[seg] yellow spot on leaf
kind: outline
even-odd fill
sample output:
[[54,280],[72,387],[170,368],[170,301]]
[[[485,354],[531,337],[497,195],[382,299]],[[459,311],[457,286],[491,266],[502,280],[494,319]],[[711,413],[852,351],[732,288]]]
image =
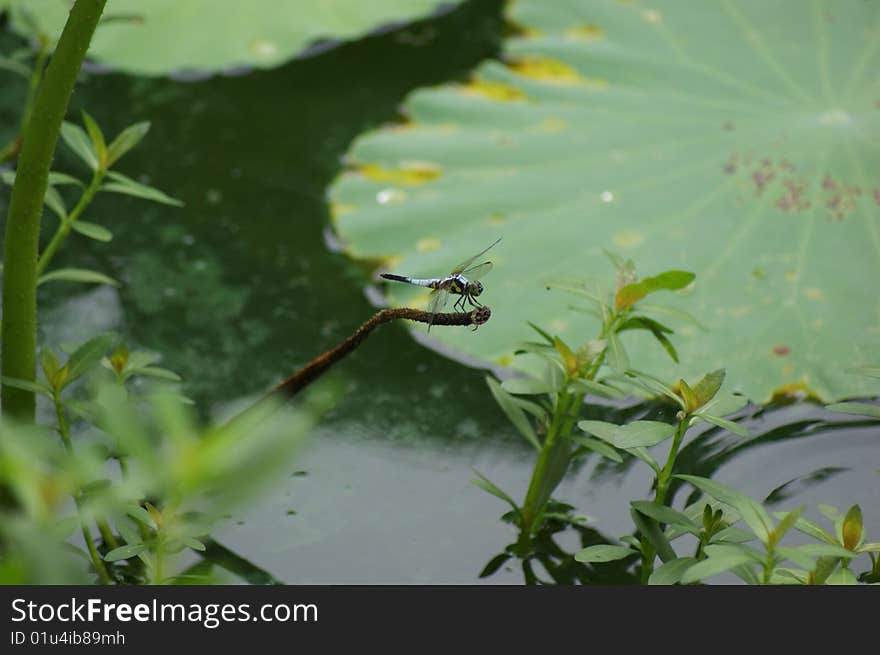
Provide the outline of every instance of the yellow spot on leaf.
[[387,182],[408,186],[415,186],[423,184],[439,177],[442,173],[442,169],[434,163],[422,161],[403,161],[398,168],[387,168],[377,164],[362,164],[358,168],[362,175],[374,181]]
[[513,364],[514,360],[513,356],[509,354],[505,354],[496,358],[495,361],[498,364],[502,366],[509,366]]
[[505,223],[507,219],[503,214],[497,213],[493,213],[489,218],[489,223],[494,224],[500,224]]
[[631,249],[635,248],[642,244],[644,240],[644,236],[641,232],[634,230],[626,230],[614,234],[612,238],[615,245],[620,248]]
[[554,133],[560,132],[564,130],[568,127],[568,122],[562,119],[554,117],[547,117],[542,121],[538,127],[539,131]]
[[646,22],[654,24],[658,24],[662,22],[663,18],[662,14],[658,11],[648,9],[650,10],[644,10],[641,15]]
[[825,299],[824,292],[818,288],[811,287],[804,290],[804,294],[809,300],[818,301],[822,301]]
[[593,24],[583,24],[571,28],[565,32],[565,37],[571,40],[586,41],[596,41],[604,38],[604,30],[598,26]]
[[522,90],[516,87],[505,83],[482,80],[475,80],[459,87],[460,91],[466,95],[478,96],[491,100],[501,102],[511,102],[524,100],[528,97]]
[[797,271],[787,271],[784,275],[785,279],[790,282],[795,282],[799,280],[800,276]]
[[569,326],[569,322],[563,319],[554,319],[549,322],[550,332],[553,333],[558,333],[563,332],[567,330]]
[[352,213],[356,208],[354,204],[338,202],[335,201],[330,203],[330,213],[333,218],[337,218],[344,215]]
[[422,253],[436,251],[442,246],[442,242],[440,239],[433,237],[428,237],[418,240],[415,247],[417,251]]
[[540,81],[558,84],[583,84],[585,80],[576,69],[561,61],[548,58],[528,57],[514,59],[508,62],[508,67],[518,74]]
[[814,402],[822,402],[819,397],[806,383],[801,381],[787,384],[777,388],[772,394],[772,402],[775,404],[780,404],[784,405],[806,400]]

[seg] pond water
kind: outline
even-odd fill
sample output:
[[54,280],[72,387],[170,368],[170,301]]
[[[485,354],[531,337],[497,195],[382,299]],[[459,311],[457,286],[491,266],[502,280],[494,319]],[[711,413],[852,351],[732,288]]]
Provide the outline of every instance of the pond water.
[[[71,103],[72,116],[85,106],[109,134],[140,119],[153,122],[147,140],[125,159],[120,171],[147,181],[186,203],[180,210],[119,196],[98,198],[89,219],[112,228],[116,240],[106,245],[73,238],[57,263],[96,268],[124,282],[120,289],[49,285],[41,297],[43,339],[54,344],[86,338],[99,330],[117,330],[134,346],[163,353],[162,365],[179,372],[205,418],[222,414],[230,404],[266,389],[347,336],[376,310],[366,294],[372,271],[328,246],[329,213],[324,193],[354,136],[396,119],[403,96],[415,88],[464,77],[482,59],[497,55],[501,37],[500,2],[473,2],[414,25],[368,37],[267,72],[241,71],[200,80],[138,79],[106,73],[85,75]],[[469,482],[475,467],[516,498],[524,497],[534,456],[497,408],[483,381],[486,371],[454,361],[418,343],[403,326],[383,326],[334,370],[345,379],[345,394],[289,469],[291,473],[214,535],[218,543],[278,580],[290,583],[476,583],[484,564],[516,537],[499,518],[507,507]],[[695,441],[687,452],[690,472],[709,474],[759,499],[794,478],[777,510],[807,506],[807,516],[817,521],[816,503],[861,504],[873,541],[880,523],[876,424],[799,405],[758,413],[745,422],[755,436],[747,441],[716,430]],[[610,539],[631,532],[628,501],[648,495],[650,480],[642,466],[618,470],[589,461],[566,479],[555,495],[589,516],[595,529]],[[484,580],[491,583],[522,583],[522,573],[513,565]],[[14,92],[1,102],[4,131],[13,125]],[[79,170],[73,158],[61,152],[56,169]],[[562,535],[560,542],[577,549],[577,535]],[[651,408],[627,407],[624,411],[653,416]]]

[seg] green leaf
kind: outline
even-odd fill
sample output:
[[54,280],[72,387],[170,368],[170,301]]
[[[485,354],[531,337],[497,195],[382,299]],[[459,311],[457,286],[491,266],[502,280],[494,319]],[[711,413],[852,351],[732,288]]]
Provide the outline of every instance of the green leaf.
[[500,408],[504,413],[513,425],[527,441],[540,451],[541,445],[536,433],[521,407],[515,403],[515,399],[502,388],[494,378],[487,376],[485,380],[492,394]]
[[470,480],[471,482],[485,491],[509,504],[518,516],[520,513],[520,509],[514,500],[502,490],[495,485],[476,469],[472,469],[478,478]]
[[702,407],[713,399],[722,385],[726,374],[724,369],[718,369],[705,375],[697,384],[692,387],[698,404],[694,409]]
[[536,332],[546,341],[548,345],[553,346],[554,344],[554,340],[552,336],[548,333],[535,324],[530,321],[527,321],[527,324]]
[[858,584],[858,581],[853,573],[849,569],[843,568],[839,568],[829,575],[826,581],[826,585],[854,585]]
[[635,421],[626,425],[620,426],[615,445],[620,448],[629,449],[640,447],[649,447],[658,444],[673,436],[675,429],[671,424],[655,421]]
[[664,563],[653,571],[648,580],[648,585],[670,585],[679,583],[685,572],[698,561],[694,558],[688,557],[671,560]]
[[46,385],[40,382],[30,381],[8,376],[2,376],[2,384],[11,387],[45,395],[50,398],[53,396],[52,389]]
[[89,137],[81,127],[70,122],[64,121],[61,128],[61,137],[71,150],[76,154],[93,170],[97,170],[99,161],[91,141]]
[[642,537],[650,543],[654,548],[657,554],[663,562],[671,561],[677,558],[676,554],[664,533],[656,522],[631,508],[630,513],[634,523]]
[[137,123],[126,128],[112,141],[107,150],[107,167],[110,167],[124,155],[132,149],[142,140],[149,130],[151,125],[148,121]]
[[711,537],[711,543],[744,543],[752,540],[756,537],[754,534],[733,526],[728,527],[720,530]]
[[107,148],[104,136],[100,128],[91,116],[83,109],[82,114],[84,123],[94,152],[96,153],[99,164],[102,168],[106,167],[107,153]]
[[578,426],[581,430],[593,435],[613,445],[616,445],[616,440],[620,429],[618,425],[608,422],[593,420],[583,420],[578,422]]
[[126,513],[131,517],[143,525],[152,528],[156,527],[154,520],[148,511],[139,505],[133,505],[126,507]]
[[712,400],[701,408],[701,412],[717,417],[724,417],[739,411],[749,403],[746,397],[722,391],[719,391]]
[[775,542],[778,543],[782,538],[794,525],[802,512],[802,509],[798,509],[785,514],[773,532],[775,538]]
[[[376,0],[367,3],[348,0],[322,0],[318,2],[280,2],[276,0],[250,0],[246,3],[224,3],[220,6],[214,0],[153,0],[142,2],[110,0],[104,16],[113,17],[113,9],[135,15],[138,20],[117,20],[103,23],[95,33],[89,49],[89,58],[126,73],[144,76],[160,76],[185,71],[219,72],[238,67],[259,68],[274,67],[307,51],[319,41],[339,41],[359,38],[384,25],[399,25],[425,17],[444,4],[436,0]],[[56,43],[70,8],[68,3],[55,0],[6,0],[12,4],[31,9],[39,31]],[[35,36],[16,23],[15,29],[24,36]]]
[[627,450],[636,448],[653,446],[667,439],[674,434],[675,428],[670,424],[654,421],[636,421],[620,426],[605,422],[590,420],[585,420],[578,423],[579,428],[619,448]]
[[672,400],[684,410],[685,404],[684,400],[662,381],[648,374],[630,369],[626,371],[626,375],[636,383],[649,391],[663,395]]
[[199,551],[205,551],[206,549],[205,545],[200,541],[194,538],[190,537],[181,537],[180,540],[188,547],[194,550]]
[[89,340],[79,347],[70,357],[66,365],[68,369],[68,374],[64,384],[65,386],[99,364],[103,356],[110,350],[116,337],[108,334],[109,335],[99,335]]
[[684,271],[667,271],[655,277],[649,277],[622,287],[616,295],[615,302],[617,309],[621,309],[632,306],[647,295],[662,290],[676,290],[684,288],[694,280],[696,276],[692,273]]
[[150,367],[129,368],[130,373],[151,377],[168,380],[168,381],[179,382],[182,378],[175,372],[163,368],[148,366]]
[[858,402],[841,402],[828,405],[827,409],[834,412],[867,416],[875,418],[880,418],[880,405]]
[[569,388],[574,391],[588,395],[592,394],[607,399],[617,399],[624,396],[620,391],[599,382],[582,378],[578,378],[569,383]]
[[631,501],[632,507],[642,514],[656,520],[660,523],[677,526],[695,535],[699,534],[701,530],[700,526],[695,523],[682,513],[670,507],[651,501]]
[[824,543],[813,543],[796,547],[798,550],[809,555],[817,557],[834,557],[846,559],[856,558],[857,554],[848,550],[842,546]]
[[775,549],[775,553],[787,560],[810,572],[815,566],[815,557],[810,555],[795,547],[780,546]]
[[112,240],[113,236],[112,232],[100,225],[86,221],[76,220],[72,225],[73,230],[83,235],[100,242],[108,242]]
[[63,199],[56,189],[51,186],[47,186],[44,198],[45,205],[50,209],[63,221],[67,216],[67,211]]
[[614,371],[622,373],[628,369],[630,360],[621,340],[616,332],[611,332],[607,339],[608,343],[608,347],[606,353],[606,360],[608,364]]
[[100,188],[101,191],[120,193],[157,202],[163,204],[175,206],[183,206],[182,202],[167,195],[163,192],[148,185],[142,184],[115,171],[108,171],[106,177],[114,181],[104,183]]
[[113,549],[104,556],[103,560],[110,562],[126,559],[137,556],[148,549],[148,545],[144,543],[138,543],[136,544],[130,544]]
[[510,394],[516,394],[531,395],[538,394],[553,393],[557,391],[554,387],[547,383],[533,378],[516,377],[504,380],[500,387]]
[[121,286],[117,281],[104,274],[98,272],[85,269],[71,268],[57,269],[41,276],[38,280],[38,285],[52,281],[65,281],[100,284],[105,284],[113,286]]
[[[835,538],[830,534],[824,530],[818,525],[802,517],[798,517],[795,522],[794,529],[814,538],[829,544],[837,545]],[[782,518],[783,513],[773,513],[775,517]]]
[[[570,343],[596,331],[593,317],[567,311],[563,295],[545,289],[541,274],[614,284],[601,250],[614,247],[651,274],[672,267],[696,273],[698,284],[662,297],[672,308],[692,311],[710,330],[686,335],[674,322],[681,365],[669,367],[668,356],[649,339],[625,339],[631,360],[646,370],[666,371],[669,379],[692,379],[721,364],[746,396],[761,404],[785,385],[807,380],[811,391],[826,401],[875,395],[871,380],[845,373],[843,366],[875,365],[878,348],[876,292],[858,280],[880,280],[879,238],[875,229],[880,159],[875,136],[880,129],[875,78],[877,2],[837,2],[704,0],[700,2],[619,2],[615,0],[520,0],[504,4],[505,18],[518,27],[503,41],[501,57],[484,61],[467,84],[456,81],[415,91],[403,103],[408,129],[389,126],[354,139],[346,159],[361,164],[380,163],[392,170],[410,161],[430,162],[441,174],[410,188],[398,204],[377,202],[377,193],[394,185],[366,176],[356,167],[338,177],[328,192],[333,202],[351,209],[334,217],[336,232],[360,258],[400,256],[400,269],[422,277],[439,275],[492,239],[497,226],[488,217],[505,217],[505,245],[484,295],[496,316],[505,316],[485,336],[466,340],[450,329],[437,336],[448,346],[492,362],[508,357],[527,331],[525,320],[559,321],[553,332]],[[444,235],[441,247],[425,256],[415,245],[436,234]],[[403,306],[415,291],[398,284],[389,299]],[[523,357],[512,365],[534,375],[536,364]]]
[[21,76],[25,79],[30,79],[31,71],[28,66],[12,58],[3,56],[4,57],[0,57],[0,69],[6,70],[12,72]]
[[773,527],[773,521],[761,505],[749,497],[729,487],[710,479],[689,475],[679,474],[674,476],[688,482],[700,490],[718,500],[733,507],[740,514],[742,518],[763,544],[768,544]]
[[703,412],[695,412],[693,416],[697,417],[728,431],[734,434],[745,437],[749,436],[748,430],[742,426],[732,421],[725,419]]
[[681,583],[687,584],[705,580],[737,567],[755,563],[755,557],[748,552],[732,546],[718,546],[710,545],[705,548],[708,557],[687,569],[681,577]]
[[623,462],[622,456],[610,445],[600,440],[574,435],[568,437],[574,442],[611,460],[619,463]]
[[55,171],[49,172],[48,184],[51,186],[62,186],[67,185],[84,186],[80,180],[70,175]]
[[661,469],[658,463],[651,456],[645,448],[641,447],[636,447],[628,450],[627,452],[633,455],[650,466],[654,471],[655,473],[660,474]]
[[588,547],[581,550],[575,554],[575,560],[580,562],[601,563],[620,560],[638,553],[633,549],[623,546],[601,544]]

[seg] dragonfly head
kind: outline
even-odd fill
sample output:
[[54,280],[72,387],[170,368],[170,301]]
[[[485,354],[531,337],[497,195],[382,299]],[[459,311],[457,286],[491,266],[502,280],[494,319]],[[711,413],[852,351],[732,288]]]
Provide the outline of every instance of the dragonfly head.
[[469,285],[469,294],[472,296],[479,296],[483,291],[483,285],[478,280],[473,282],[469,282],[468,287]]

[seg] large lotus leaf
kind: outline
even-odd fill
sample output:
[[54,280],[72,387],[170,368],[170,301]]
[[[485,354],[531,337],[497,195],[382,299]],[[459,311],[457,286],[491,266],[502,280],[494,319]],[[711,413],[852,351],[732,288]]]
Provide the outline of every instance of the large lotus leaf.
[[[269,67],[277,65],[301,52],[316,41],[355,37],[386,23],[410,20],[424,16],[440,4],[439,0],[245,0],[108,0],[103,14],[104,19],[95,34],[89,52],[89,58],[128,72],[147,75],[159,75],[181,71],[216,71],[240,66]],[[7,6],[27,10],[27,15],[16,11],[14,25],[23,34],[31,34],[34,23],[40,31],[57,39],[66,20],[71,4],[70,0],[0,0],[0,9]]]
[[[573,276],[587,281],[612,280],[614,273],[603,248],[634,260],[642,276],[674,268],[696,272],[696,283],[682,293],[662,292],[648,299],[694,313],[707,331],[670,318],[682,364],[678,368],[645,332],[622,335],[634,366],[672,380],[681,375],[693,380],[712,369],[727,368],[730,385],[761,401],[782,388],[808,390],[826,399],[870,392],[863,379],[845,369],[880,360],[880,297],[875,289],[880,270],[880,3],[860,0],[655,0],[648,2],[613,0],[516,0],[508,10],[519,34],[507,41],[504,61],[483,64],[472,83],[418,91],[405,103],[410,122],[363,136],[351,150],[352,167],[332,188],[337,229],[355,257],[386,258],[400,273],[437,276],[502,235],[504,240],[490,253],[496,267],[485,279],[484,301],[493,309],[492,321],[475,333],[437,328],[430,335],[485,360],[520,365],[511,355],[517,342],[534,337],[525,322],[532,321],[576,344],[596,334],[598,324],[589,314],[569,310],[575,298],[543,287],[548,278]],[[417,302],[407,285],[388,284],[392,303]]]

